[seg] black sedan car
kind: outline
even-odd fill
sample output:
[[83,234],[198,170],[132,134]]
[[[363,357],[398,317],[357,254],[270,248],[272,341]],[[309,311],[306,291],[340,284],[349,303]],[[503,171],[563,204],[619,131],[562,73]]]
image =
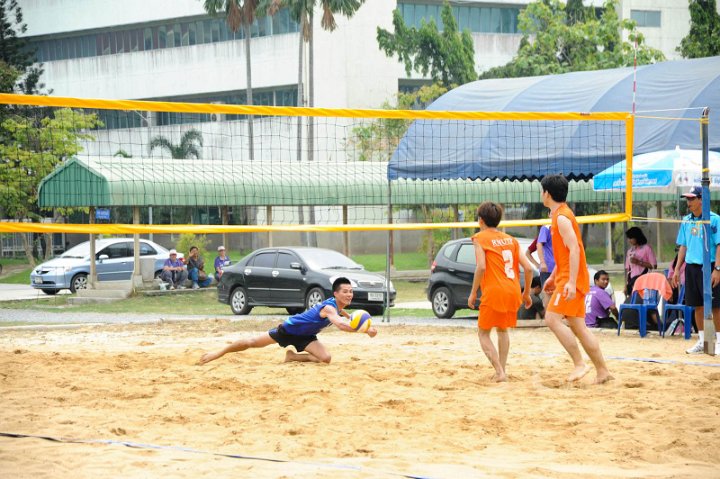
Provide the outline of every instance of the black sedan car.
[[[427,296],[431,303],[434,314],[439,318],[451,318],[458,309],[467,309],[467,301],[472,285],[476,263],[474,246],[470,237],[447,242],[441,247],[431,267],[431,273],[428,284]],[[526,252],[533,240],[528,238],[517,237],[522,255]],[[597,271],[593,268],[588,267],[590,286],[594,284],[594,276]],[[606,289],[612,297],[614,293],[611,284]],[[539,276],[539,272],[533,267],[533,276]],[[520,285],[523,286],[522,267]],[[476,305],[476,309],[479,305],[480,291]]]
[[[246,315],[256,306],[283,307],[290,314],[299,313],[332,296],[332,282],[340,276],[346,277],[351,281],[354,293],[354,297],[349,309],[361,308],[373,315],[383,314],[386,303],[386,280],[384,276],[366,271],[363,267],[337,251],[327,249],[308,247],[273,247],[256,250],[237,263],[225,269],[218,286],[218,302],[229,304],[234,314]],[[396,291],[390,281],[388,306],[394,306]]]
[[[431,267],[431,273],[428,284],[427,295],[432,304],[433,313],[439,318],[451,318],[457,309],[467,309],[467,301],[472,285],[476,263],[474,246],[470,237],[447,242],[439,251]],[[533,239],[517,238],[522,254],[526,251]],[[475,306],[479,307],[479,296]],[[538,276],[540,272],[534,271],[534,275]]]

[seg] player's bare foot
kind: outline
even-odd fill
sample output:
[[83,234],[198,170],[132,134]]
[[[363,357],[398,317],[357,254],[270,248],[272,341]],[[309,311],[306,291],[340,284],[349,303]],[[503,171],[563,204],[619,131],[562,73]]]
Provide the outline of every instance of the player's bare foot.
[[590,365],[584,364],[575,368],[573,372],[568,376],[567,381],[570,382],[574,382],[579,380],[583,378],[590,370]]
[[198,362],[198,365],[203,365],[214,360],[219,358],[222,354],[215,352],[210,352],[202,355],[202,356]]
[[288,350],[286,350],[286,352],[284,362],[291,362],[295,360],[294,358],[294,354],[292,351]]
[[495,373],[493,376],[493,381],[498,382],[506,382],[507,380],[507,376],[505,373],[499,374],[500,373]]
[[613,376],[607,373],[603,375],[598,374],[594,382],[594,384],[604,384],[608,382],[613,380],[614,378]]

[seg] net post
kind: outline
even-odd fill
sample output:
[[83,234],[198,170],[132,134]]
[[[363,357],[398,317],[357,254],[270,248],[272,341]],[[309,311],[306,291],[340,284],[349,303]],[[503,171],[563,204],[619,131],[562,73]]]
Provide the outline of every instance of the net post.
[[[715,248],[711,240],[712,238],[710,220],[710,197],[709,150],[708,130],[709,118],[709,108],[705,107],[700,120],[701,128],[702,156],[702,177],[701,182],[703,191],[702,198],[702,218],[703,222],[705,247],[703,249],[703,265],[704,329],[704,350],[705,354],[716,355],[715,347],[716,341],[712,310],[712,297],[711,272],[714,266],[710,260],[710,248]],[[720,257],[715,259],[720,262]]]

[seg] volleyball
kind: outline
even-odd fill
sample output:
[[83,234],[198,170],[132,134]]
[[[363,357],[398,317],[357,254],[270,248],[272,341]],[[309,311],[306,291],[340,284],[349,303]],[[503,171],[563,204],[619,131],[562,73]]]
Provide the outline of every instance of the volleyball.
[[355,310],[350,317],[350,325],[355,331],[360,332],[367,332],[371,325],[371,315],[367,311],[363,310]]

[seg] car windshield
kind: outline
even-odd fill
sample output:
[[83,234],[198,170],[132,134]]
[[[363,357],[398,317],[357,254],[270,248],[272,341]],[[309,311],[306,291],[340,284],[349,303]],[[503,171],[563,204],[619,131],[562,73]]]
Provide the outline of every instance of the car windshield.
[[80,244],[69,249],[60,255],[60,258],[79,258],[81,259],[89,256],[90,252],[89,250],[90,242],[85,242]]
[[303,250],[301,253],[302,257],[311,269],[342,269],[363,270],[362,266],[356,263],[349,258],[338,252],[330,250]]

